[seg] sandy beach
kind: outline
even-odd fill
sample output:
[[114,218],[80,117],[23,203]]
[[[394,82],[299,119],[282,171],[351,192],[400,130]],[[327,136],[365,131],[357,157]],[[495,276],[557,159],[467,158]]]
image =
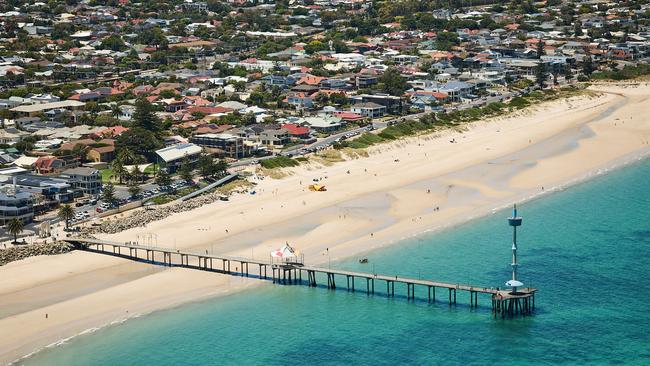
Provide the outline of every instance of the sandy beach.
[[[152,223],[148,226],[101,237],[112,240],[129,242],[150,234],[150,240],[153,245],[268,259],[268,253],[287,241],[302,252],[308,264],[319,264],[355,256],[417,234],[456,224],[505,206],[559,189],[650,153],[650,120],[644,117],[650,113],[650,84],[636,84],[602,84],[589,87],[600,96],[581,96],[545,103],[507,116],[469,124],[464,132],[448,131],[437,134],[410,138],[370,148],[368,157],[351,159],[328,166],[313,163],[295,168],[283,179],[256,179],[255,194],[243,194]],[[86,252],[74,252],[63,255],[31,258],[0,267],[0,363],[7,363],[44,347],[89,330],[153,311],[261,285],[271,285],[262,281],[177,268],[164,268]],[[327,187],[327,192],[312,192],[307,187],[315,178]]]

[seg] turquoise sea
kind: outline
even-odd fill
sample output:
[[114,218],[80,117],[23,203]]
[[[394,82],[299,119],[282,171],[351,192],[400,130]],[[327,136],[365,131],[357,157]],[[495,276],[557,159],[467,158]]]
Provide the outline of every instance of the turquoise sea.
[[[348,293],[341,277],[337,291],[303,286],[273,286],[159,312],[73,339],[70,343],[43,351],[24,363],[31,365],[279,365],[295,363],[305,365],[390,365],[394,364],[497,365],[584,365],[650,365],[650,359],[650,169],[650,160],[646,160],[589,181],[521,205],[519,210],[525,221],[519,233],[521,279],[539,289],[535,316],[510,320],[494,320],[490,314],[490,298],[479,296],[479,309],[468,308],[469,296],[459,292],[458,305],[449,307],[443,291],[438,292],[438,302],[430,304],[423,300],[409,303],[405,297],[387,298],[381,293],[368,297],[364,291]],[[333,266],[392,274],[407,275],[445,281],[499,286],[509,278],[511,232],[506,222],[508,209],[463,225],[408,240],[400,245],[367,254],[370,264],[360,264],[353,260]],[[406,289],[396,285],[395,292],[405,296]],[[426,290],[421,288],[417,296],[426,300]],[[356,289],[363,289],[366,281],[359,281]],[[383,283],[377,283],[376,290],[384,292]]]

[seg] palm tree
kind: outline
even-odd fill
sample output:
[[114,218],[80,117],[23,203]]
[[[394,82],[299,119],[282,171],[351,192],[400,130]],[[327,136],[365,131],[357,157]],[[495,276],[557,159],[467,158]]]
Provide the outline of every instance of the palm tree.
[[123,164],[130,165],[128,164],[133,164],[137,161],[137,157],[136,156],[130,149],[126,148],[122,148],[118,154],[118,158]]
[[128,173],[123,164],[121,159],[118,158],[113,161],[111,165],[113,171],[113,175],[118,177],[119,179],[119,183],[122,184],[123,177]]
[[83,162],[86,158],[88,151],[89,150],[87,146],[79,143],[79,144],[74,145],[73,150],[72,148],[71,154],[78,159]]
[[65,225],[67,230],[69,227],[69,222],[74,216],[74,210],[71,206],[66,204],[66,205],[61,206],[58,211],[58,217],[65,221]]
[[23,231],[24,227],[24,223],[23,221],[16,218],[14,218],[7,223],[7,228],[8,232],[14,236],[14,243],[17,243],[17,235],[21,233]]
[[111,108],[111,115],[116,118],[117,118],[120,116],[122,112],[119,105],[116,102]]
[[130,178],[132,182],[141,182],[143,178],[143,173],[140,169],[138,165],[135,165],[132,169],[130,173]]

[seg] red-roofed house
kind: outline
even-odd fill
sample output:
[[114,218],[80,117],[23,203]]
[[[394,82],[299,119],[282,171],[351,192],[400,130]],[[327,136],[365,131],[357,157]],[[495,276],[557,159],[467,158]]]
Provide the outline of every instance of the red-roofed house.
[[291,138],[298,139],[304,139],[309,138],[310,130],[308,127],[300,126],[296,124],[285,124],[281,126],[281,127],[287,130]]
[[321,83],[320,82],[327,78],[321,77],[309,75],[310,76],[305,76],[299,79],[296,83],[296,85],[306,84],[309,85],[317,86]]
[[351,122],[363,120],[364,116],[361,115],[356,113],[348,112],[338,112],[334,114],[336,115],[334,116],[338,117],[347,122]]
[[97,138],[105,138],[116,137],[129,130],[129,128],[119,125],[117,126],[109,127],[105,129],[94,135],[96,139]]
[[65,161],[54,156],[44,156],[38,158],[34,164],[35,171],[39,174],[48,174],[57,173],[61,171],[65,168]]

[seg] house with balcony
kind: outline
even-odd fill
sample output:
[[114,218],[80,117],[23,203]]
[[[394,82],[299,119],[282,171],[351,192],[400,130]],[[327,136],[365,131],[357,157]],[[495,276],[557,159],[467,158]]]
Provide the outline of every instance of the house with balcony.
[[287,104],[293,106],[297,109],[311,109],[314,105],[313,95],[316,93],[312,94],[305,92],[290,91],[287,95],[285,100]]
[[359,114],[367,118],[371,118],[371,119],[383,117],[386,113],[386,107],[382,105],[372,102],[358,103],[352,106],[351,111],[354,113]]
[[279,127],[281,128],[267,128],[260,132],[258,136],[259,140],[262,145],[275,146],[282,146],[288,144],[290,141],[290,137],[289,133],[286,129]]
[[62,172],[59,177],[65,180],[75,191],[79,191],[83,194],[88,195],[95,195],[100,193],[102,187],[101,174],[99,170],[93,168],[83,167],[76,167],[78,168],[68,169]]
[[194,135],[190,140],[193,143],[204,148],[209,152],[212,153],[221,158],[226,157],[235,159],[247,157],[251,155],[251,145],[246,143],[246,141],[241,137],[233,134],[225,133],[209,133],[205,134]]

